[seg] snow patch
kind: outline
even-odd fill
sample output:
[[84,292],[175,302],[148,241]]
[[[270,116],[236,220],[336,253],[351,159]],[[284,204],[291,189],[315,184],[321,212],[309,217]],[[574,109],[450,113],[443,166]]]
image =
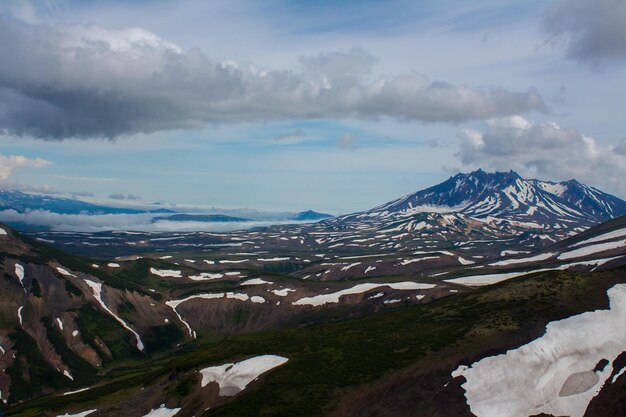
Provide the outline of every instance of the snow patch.
[[252,279],[247,280],[239,285],[242,285],[240,286],[252,285],[256,285],[273,284],[273,282],[269,282],[259,278],[254,278]]
[[604,358],[611,363],[626,347],[626,284],[618,284],[608,290],[610,310],[596,310],[549,323],[543,336],[521,347],[496,356],[485,358],[468,367],[462,366],[451,373],[453,377],[463,375],[467,381],[462,385],[472,413],[480,417],[514,417],[524,415],[534,415],[542,413],[561,416],[582,417],[591,399],[596,396],[612,372],[612,367],[607,365],[603,370],[594,372],[595,365]]
[[256,379],[264,373],[287,362],[289,359],[275,355],[262,355],[239,362],[235,363],[229,363],[219,366],[208,367],[199,371],[202,376],[201,386],[204,387],[212,382],[216,382],[220,386],[219,396],[232,396],[244,390],[248,384]]
[[289,292],[295,292],[296,290],[288,288],[283,288],[285,289],[277,289],[270,291],[273,293],[278,296],[283,297],[287,296]]
[[395,283],[369,283],[359,284],[343,290],[328,294],[323,294],[315,296],[302,298],[292,303],[294,305],[306,305],[319,306],[330,303],[338,303],[340,298],[345,295],[359,294],[381,287],[389,287],[396,290],[412,290],[431,289],[437,286],[433,284],[429,284],[410,282],[399,282]]
[[174,270],[158,269],[151,267],[150,269],[150,273],[161,277],[166,277],[181,278],[182,276],[182,271],[178,270]]
[[615,249],[621,248],[626,246],[626,240],[622,241],[618,241],[603,243],[595,244],[576,249],[566,252],[561,253],[558,257],[559,260],[563,260],[570,259],[578,257],[590,255],[610,250]]
[[223,274],[219,273],[209,273],[203,272],[198,275],[196,275],[188,276],[189,279],[196,281],[204,281],[209,280],[218,279],[223,277]]
[[88,388],[77,389],[79,390],[70,391],[63,393],[63,396],[71,395],[74,394],[86,391],[90,389],[90,387],[86,387]]
[[181,409],[182,408],[179,408],[169,409],[165,407],[165,404],[162,404],[159,408],[151,410],[148,414],[147,414],[142,417],[172,417],[176,415]]
[[18,278],[25,292],[26,292],[26,290],[24,286],[24,282],[23,282],[25,275],[24,267],[21,264],[17,263],[15,265],[15,274]]
[[161,404],[160,408],[156,408],[144,416],[142,417],[172,417],[176,415],[182,409],[178,408],[169,408],[165,407],[165,404]]
[[67,276],[75,277],[76,279],[76,275],[73,274],[62,268],[58,267],[55,269],[61,274]]
[[496,262],[490,264],[488,265],[495,266],[501,266],[533,262],[542,261],[553,257],[557,253],[542,253],[532,257],[517,259],[508,259]]
[[85,417],[99,410],[95,409],[91,409],[93,410],[89,410],[81,412],[74,414],[67,413],[56,417]]

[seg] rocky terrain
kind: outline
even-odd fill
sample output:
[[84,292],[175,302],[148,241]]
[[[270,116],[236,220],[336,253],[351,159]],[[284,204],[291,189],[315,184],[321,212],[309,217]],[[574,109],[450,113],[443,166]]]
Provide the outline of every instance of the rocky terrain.
[[[41,232],[24,235],[0,224],[0,256],[3,272],[0,312],[0,395],[7,416],[66,416],[331,415],[432,416],[621,415],[625,343],[620,326],[625,321],[626,215],[594,225],[595,217],[566,216],[537,227],[531,219],[518,219],[516,212],[478,218],[462,211],[421,211],[396,203],[371,211],[305,225],[286,225],[229,233]],[[608,198],[597,206],[619,212],[619,205]],[[548,197],[565,208],[566,197]]]

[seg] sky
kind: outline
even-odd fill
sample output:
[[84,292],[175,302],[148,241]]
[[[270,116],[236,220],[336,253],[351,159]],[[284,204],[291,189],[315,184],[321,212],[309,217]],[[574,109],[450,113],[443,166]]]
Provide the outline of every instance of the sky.
[[243,1],[149,1],[7,0],[0,3],[0,187],[125,204],[164,202],[190,207],[253,208],[263,210],[314,210],[338,214],[363,210],[435,184],[462,170],[515,170],[523,176],[558,181],[574,178],[626,199],[626,41],[626,1],[617,0],[410,1],[406,0],[318,1],[293,0]]

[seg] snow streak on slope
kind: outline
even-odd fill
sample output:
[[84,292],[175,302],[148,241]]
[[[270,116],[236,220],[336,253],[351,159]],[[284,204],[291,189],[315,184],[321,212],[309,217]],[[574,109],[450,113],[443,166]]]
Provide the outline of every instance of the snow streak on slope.
[[621,248],[626,246],[626,240],[624,241],[618,241],[602,243],[594,244],[565,252],[561,253],[558,257],[559,260],[565,260],[594,254],[599,253],[610,250]]
[[242,301],[248,301],[261,304],[266,302],[265,298],[258,296],[253,296],[251,297],[243,293],[225,292],[220,293],[207,293],[192,295],[183,299],[166,301],[165,305],[169,306],[188,330],[190,337],[195,338],[197,337],[196,332],[191,327],[188,322],[185,321],[177,310],[177,307],[181,304],[193,299],[200,299],[211,300],[224,298]]
[[85,282],[91,289],[96,299],[104,310],[106,311],[117,321],[126,329],[134,335],[136,339],[136,346],[139,351],[144,351],[144,345],[138,333],[134,331],[131,327],[127,325],[125,321],[118,316],[109,309],[104,302],[102,296],[102,284],[94,282],[95,281],[85,280]]
[[581,246],[593,243],[605,241],[613,239],[622,238],[626,237],[626,227],[621,229],[615,230],[581,241],[570,246],[574,247]]
[[431,289],[437,286],[433,284],[429,284],[410,282],[399,282],[395,283],[369,283],[359,284],[343,290],[328,294],[323,294],[315,296],[302,298],[292,303],[294,305],[305,305],[320,306],[329,303],[338,303],[341,296],[355,294],[360,294],[379,287],[389,287],[396,290],[416,290]]
[[621,353],[626,350],[626,284],[618,284],[609,290],[610,309],[585,313],[548,324],[545,335],[517,349],[511,350],[504,354],[483,359],[468,367],[462,366],[452,373],[453,377],[464,376],[466,381],[463,385],[470,410],[478,417],[513,417],[535,415],[543,413],[558,416],[582,417],[590,401],[599,391],[612,372],[611,364],[597,370],[597,364],[605,358],[610,363]]

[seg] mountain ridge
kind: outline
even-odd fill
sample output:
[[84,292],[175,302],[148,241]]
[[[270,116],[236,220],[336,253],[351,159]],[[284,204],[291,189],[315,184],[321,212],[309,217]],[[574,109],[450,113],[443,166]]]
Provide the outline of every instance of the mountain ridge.
[[590,226],[626,214],[626,202],[617,197],[581,183],[574,179],[561,182],[544,181],[536,179],[525,179],[514,171],[489,173],[480,169],[469,173],[458,173],[441,183],[402,197],[369,210],[340,217],[340,221],[357,221],[376,218],[380,219],[389,218],[407,217],[420,212],[455,212],[479,219],[499,218],[554,228],[570,228],[574,226]]

